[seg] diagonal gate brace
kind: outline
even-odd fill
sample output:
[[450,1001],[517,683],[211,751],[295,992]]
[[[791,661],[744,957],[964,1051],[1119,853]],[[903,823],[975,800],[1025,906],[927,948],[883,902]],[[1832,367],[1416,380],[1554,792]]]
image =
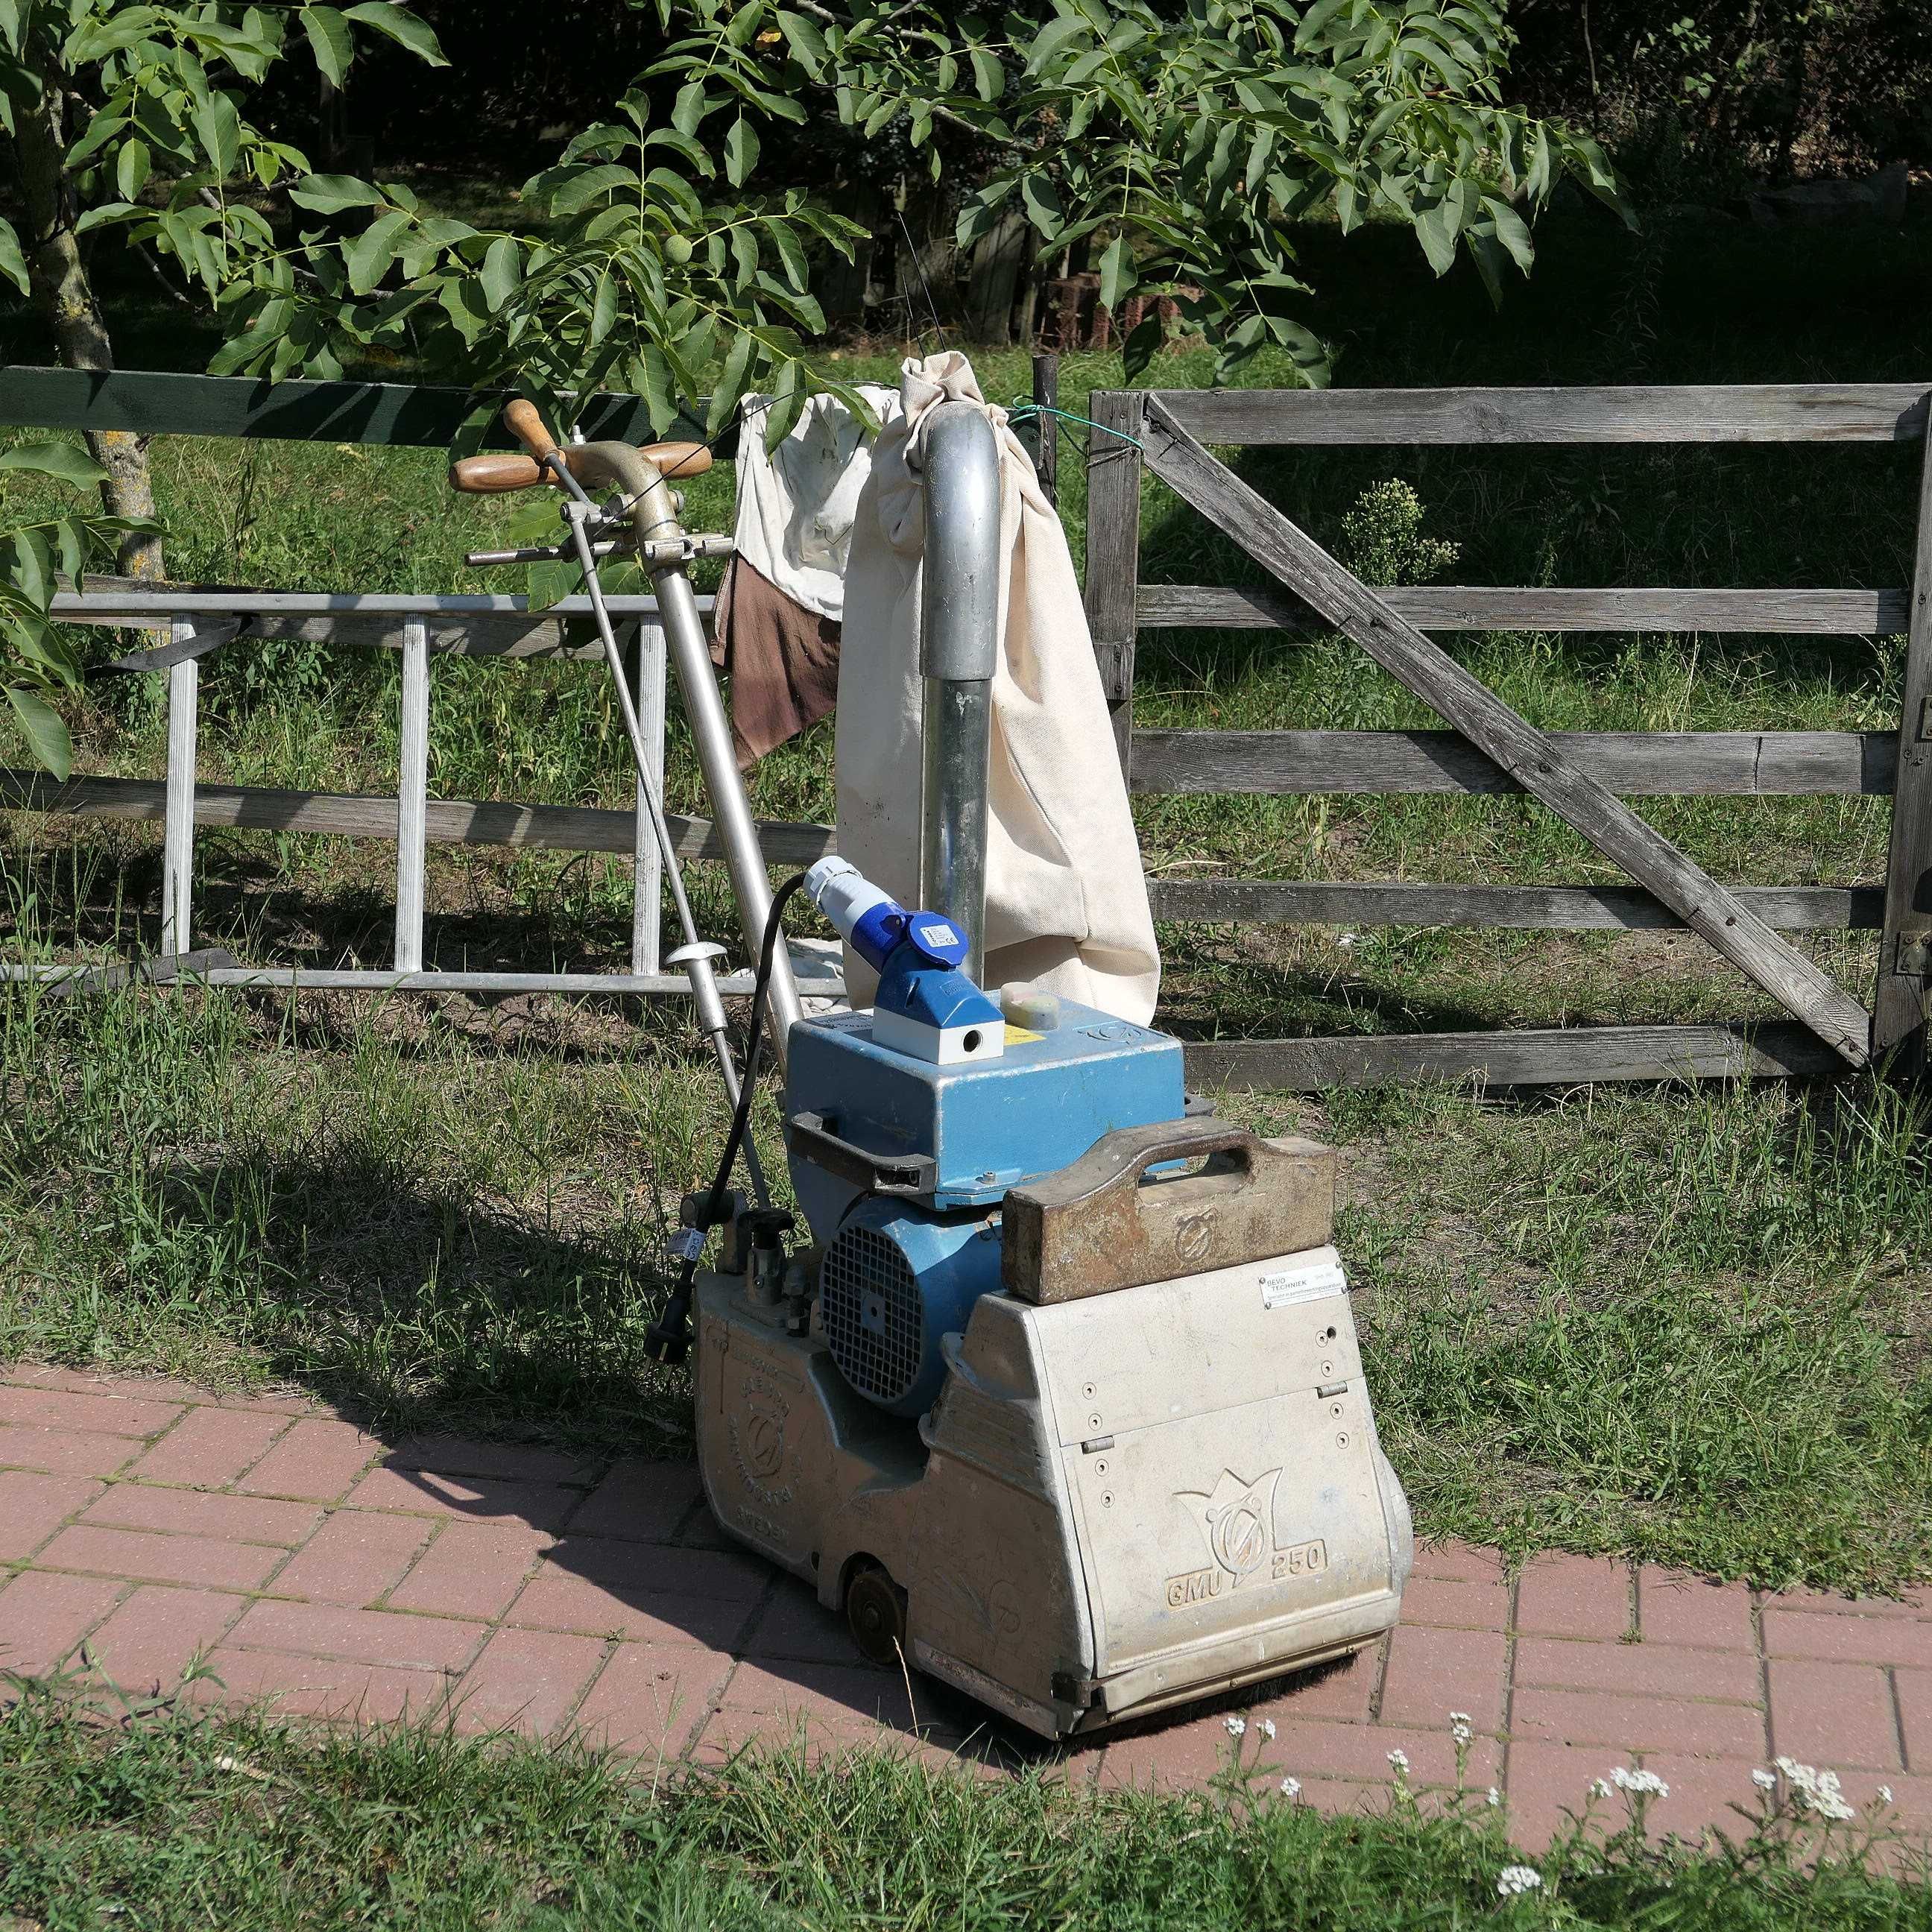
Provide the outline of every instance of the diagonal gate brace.
[[1292,591],[1337,627],[1535,797],[1634,878],[1856,1067],[1868,1060],[1871,1022],[1864,1007],[1612,793],[1569,762],[1550,736],[1530,724],[1232,472],[1178,424],[1156,398],[1147,398],[1143,431],[1144,458],[1152,470]]

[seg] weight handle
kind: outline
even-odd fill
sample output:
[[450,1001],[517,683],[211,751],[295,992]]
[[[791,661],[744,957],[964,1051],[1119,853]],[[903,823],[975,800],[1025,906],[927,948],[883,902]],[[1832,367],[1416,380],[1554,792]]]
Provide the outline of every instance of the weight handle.
[[1135,1149],[1115,1175],[1102,1186],[1140,1184],[1151,1167],[1164,1161],[1196,1158],[1224,1152],[1237,1156],[1244,1178],[1252,1172],[1256,1138],[1250,1130],[1240,1125],[1216,1121],[1202,1124],[1200,1127],[1173,1131]]

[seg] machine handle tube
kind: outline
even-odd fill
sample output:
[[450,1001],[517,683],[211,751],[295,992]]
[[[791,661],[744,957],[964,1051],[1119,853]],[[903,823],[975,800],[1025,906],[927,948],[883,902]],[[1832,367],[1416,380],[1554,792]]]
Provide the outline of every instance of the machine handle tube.
[[920,662],[925,680],[920,902],[950,916],[967,934],[970,946],[962,970],[976,982],[982,978],[992,679],[998,664],[1000,560],[1000,452],[993,424],[982,406],[962,401],[940,404],[922,426],[920,448],[926,519],[920,621]]

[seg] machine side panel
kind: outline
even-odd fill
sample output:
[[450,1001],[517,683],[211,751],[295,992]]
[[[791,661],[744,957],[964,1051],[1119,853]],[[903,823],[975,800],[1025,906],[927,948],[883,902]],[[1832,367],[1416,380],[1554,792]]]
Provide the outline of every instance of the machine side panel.
[[1030,1312],[1038,1326],[1092,1605],[1098,1676],[1104,1678],[1171,1654],[1240,1642],[1256,1657],[1291,1665],[1316,1636],[1332,1647],[1339,1613],[1358,1604],[1372,1629],[1390,1622],[1408,1564],[1407,1540],[1384,1506],[1378,1444],[1340,1271],[1309,1268],[1307,1279],[1337,1284],[1303,1299],[1280,1300],[1306,1255]]

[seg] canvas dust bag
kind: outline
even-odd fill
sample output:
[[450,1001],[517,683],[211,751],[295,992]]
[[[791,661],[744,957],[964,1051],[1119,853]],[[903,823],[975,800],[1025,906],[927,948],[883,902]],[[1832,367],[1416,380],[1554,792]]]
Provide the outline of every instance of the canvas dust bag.
[[[870,879],[908,904],[917,895],[923,692],[919,654],[924,488],[916,470],[924,418],[940,402],[964,400],[986,407],[1000,448],[1000,647],[992,689],[985,979],[990,987],[1022,980],[1142,1024],[1152,1018],[1160,970],[1139,850],[1076,574],[1061,526],[1002,409],[987,406],[965,356],[950,352],[902,364],[900,412],[881,430],[858,509],[849,554],[836,729],[838,850]],[[854,1005],[868,1004],[876,980],[848,949],[847,974]]]

